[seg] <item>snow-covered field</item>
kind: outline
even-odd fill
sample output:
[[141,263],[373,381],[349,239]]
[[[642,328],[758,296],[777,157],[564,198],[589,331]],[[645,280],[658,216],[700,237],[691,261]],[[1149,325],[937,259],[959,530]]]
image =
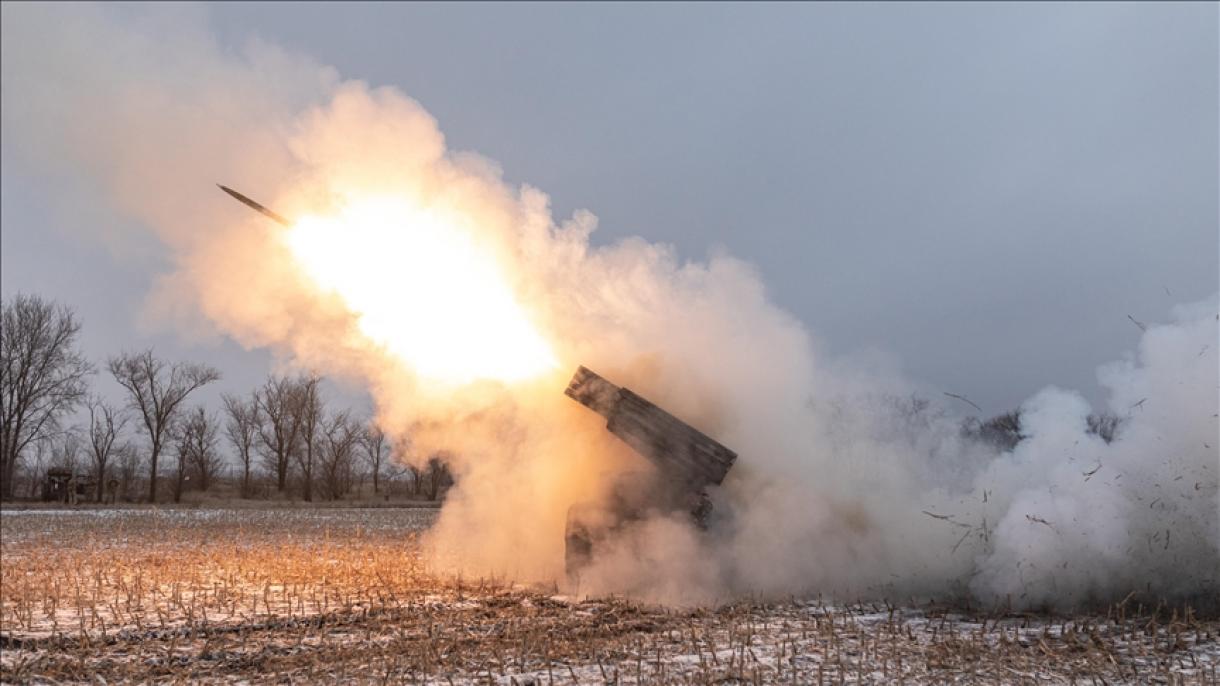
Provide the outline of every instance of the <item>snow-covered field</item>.
[[555,588],[527,588],[503,580],[442,577],[429,571],[420,553],[419,534],[431,524],[435,511],[410,509],[159,510],[5,510],[0,515],[0,682],[185,680],[194,682],[649,683],[922,683],[967,682],[1024,683],[1216,683],[1220,675],[1220,622],[1196,617],[1187,609],[1116,606],[1103,615],[1068,617],[964,614],[936,606],[836,605],[814,599],[794,599],[781,603],[742,602],[718,608],[677,610],[645,606],[620,599],[579,599],[557,595]]

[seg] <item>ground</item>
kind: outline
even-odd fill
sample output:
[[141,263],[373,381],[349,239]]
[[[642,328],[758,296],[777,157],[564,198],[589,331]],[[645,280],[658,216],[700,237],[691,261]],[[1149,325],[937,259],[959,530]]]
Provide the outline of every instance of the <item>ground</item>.
[[501,579],[443,577],[428,571],[418,540],[436,513],[427,507],[388,509],[281,509],[3,510],[0,519],[0,682],[26,683],[145,681],[273,683],[798,683],[985,682],[1008,683],[1220,683],[1220,621],[1195,617],[1188,609],[1113,606],[1105,613],[1067,617],[963,613],[939,606],[836,605],[816,599],[793,599],[781,603],[741,602],[717,608],[679,610],[645,606],[625,600],[568,598],[552,587],[526,587]]

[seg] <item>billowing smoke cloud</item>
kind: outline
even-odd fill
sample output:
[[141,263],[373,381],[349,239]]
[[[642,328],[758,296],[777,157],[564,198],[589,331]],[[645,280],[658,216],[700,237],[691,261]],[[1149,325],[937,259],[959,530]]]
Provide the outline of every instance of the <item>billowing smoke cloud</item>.
[[[270,347],[291,364],[367,383],[384,426],[411,439],[415,459],[442,449],[453,457],[458,483],[431,536],[436,562],[472,575],[495,574],[527,581],[562,577],[564,519],[571,504],[604,498],[613,476],[647,465],[604,430],[604,421],[560,394],[578,363],[642,394],[739,451],[739,462],[713,496],[717,515],[705,533],[680,516],[653,516],[607,547],[582,577],[581,592],[619,592],[671,603],[713,602],[743,594],[822,593],[839,597],[970,597],[982,602],[1063,606],[1117,599],[1131,591],[1176,598],[1215,596],[1220,558],[1217,483],[1217,300],[1176,309],[1167,324],[1149,327],[1135,356],[1100,370],[1112,413],[1124,418],[1112,443],[1088,431],[1089,406],[1074,392],[1049,387],[1022,407],[1023,440],[1008,452],[963,433],[960,419],[915,398],[918,386],[879,365],[825,359],[800,323],[772,304],[752,267],[726,254],[684,263],[667,247],[636,239],[596,248],[589,240],[597,220],[586,211],[557,223],[541,190],[508,186],[491,160],[447,149],[436,120],[402,92],[342,80],[329,68],[262,43],[235,52],[218,44],[194,9],[3,6],[3,139],[31,160],[106,196],[116,210],[145,224],[173,253],[175,265],[150,297],[149,316],[175,318],[180,326],[207,326],[250,347]],[[216,194],[217,179],[252,192],[303,227],[288,233]],[[452,366],[468,360],[469,379]]]

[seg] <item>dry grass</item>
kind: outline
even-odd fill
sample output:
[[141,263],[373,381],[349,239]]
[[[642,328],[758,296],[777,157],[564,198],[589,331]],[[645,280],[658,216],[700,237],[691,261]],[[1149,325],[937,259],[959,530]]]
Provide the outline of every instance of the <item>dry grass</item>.
[[413,510],[133,511],[103,513],[5,513],[0,518],[3,545],[0,575],[0,679],[6,682],[103,681],[450,683],[792,683],[989,681],[1010,683],[1101,682],[1217,683],[1220,622],[1198,620],[1186,610],[1147,613],[1124,607],[1097,617],[961,616],[939,609],[879,606],[831,607],[819,603],[739,604],[714,610],[669,611],[612,599],[580,602],[494,580],[439,578],[428,571],[419,554],[418,537],[433,513]]

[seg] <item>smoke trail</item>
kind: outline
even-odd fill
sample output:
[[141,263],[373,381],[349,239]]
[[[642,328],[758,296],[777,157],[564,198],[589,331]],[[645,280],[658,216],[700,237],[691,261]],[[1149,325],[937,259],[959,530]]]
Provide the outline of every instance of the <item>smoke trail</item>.
[[[841,597],[953,596],[1030,606],[1103,602],[1137,591],[1176,598],[1215,595],[1220,564],[1217,482],[1217,301],[1178,308],[1169,323],[1148,328],[1136,356],[1101,370],[1111,410],[1125,419],[1110,444],[1087,431],[1088,405],[1074,392],[1047,388],[1022,407],[1023,441],[1006,453],[964,435],[959,419],[910,399],[918,387],[898,374],[819,356],[802,324],[769,302],[762,281],[750,266],[725,254],[683,263],[668,248],[635,238],[599,248],[589,242],[597,220],[585,211],[557,223],[541,190],[506,185],[494,162],[448,150],[437,123],[420,105],[396,90],[340,80],[332,69],[261,43],[235,53],[218,45],[194,10],[3,6],[3,135],[27,158],[106,196],[117,211],[143,222],[173,253],[175,266],[150,297],[151,317],[190,312],[247,347],[271,347],[290,362],[367,383],[386,428],[410,434],[417,458],[442,449],[454,456],[458,484],[430,538],[438,560],[473,574],[498,573],[523,580],[560,578],[564,519],[569,505],[603,498],[614,475],[647,466],[604,430],[603,422],[559,393],[572,369],[582,363],[652,399],[737,450],[742,457],[714,498],[719,516],[705,535],[680,518],[653,516],[602,552],[582,580],[582,592],[617,592],[673,603],[713,602],[741,594],[824,593]],[[289,217],[331,217],[387,198],[444,227],[422,257],[401,252],[400,215],[389,209],[387,227],[360,229],[361,243],[327,243],[323,255],[344,262],[328,282],[306,267],[296,241],[216,194],[216,179],[249,190]],[[502,357],[505,326],[526,327],[545,341],[554,364],[525,378],[436,383],[418,363],[416,343],[451,342],[474,364]],[[480,293],[507,294],[516,324],[487,327],[487,316],[432,307],[435,300],[479,308]],[[443,252],[454,266],[418,279]],[[471,296],[471,283],[491,272],[495,278]]]

